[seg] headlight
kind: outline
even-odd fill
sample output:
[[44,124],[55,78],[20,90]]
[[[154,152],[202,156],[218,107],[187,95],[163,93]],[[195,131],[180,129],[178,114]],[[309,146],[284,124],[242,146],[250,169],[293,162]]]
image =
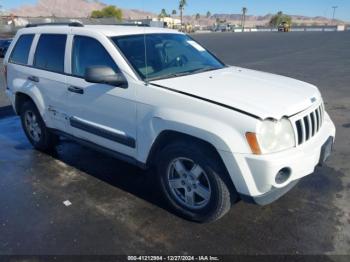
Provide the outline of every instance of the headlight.
[[296,146],[294,131],[291,123],[288,119],[284,118],[279,121],[273,120],[266,120],[262,121],[259,125],[256,133],[247,133],[247,139],[250,146],[254,154],[262,154],[278,152],[287,149],[294,147]]

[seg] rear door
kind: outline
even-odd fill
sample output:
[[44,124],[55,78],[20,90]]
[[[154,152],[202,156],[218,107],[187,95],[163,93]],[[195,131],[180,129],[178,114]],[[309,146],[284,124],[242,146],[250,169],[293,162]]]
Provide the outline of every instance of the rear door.
[[32,64],[32,69],[31,74],[27,79],[38,87],[44,99],[46,108],[45,107],[46,118],[50,119],[50,127],[56,129],[63,130],[61,131],[69,132],[67,122],[67,116],[65,108],[66,94],[67,88],[65,70],[65,53],[67,41],[67,34],[42,33],[39,37],[33,59]]

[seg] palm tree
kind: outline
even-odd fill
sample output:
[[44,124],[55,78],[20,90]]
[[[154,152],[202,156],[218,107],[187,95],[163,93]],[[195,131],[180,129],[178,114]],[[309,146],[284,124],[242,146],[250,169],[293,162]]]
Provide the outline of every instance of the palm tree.
[[246,7],[243,7],[242,10],[242,18],[241,22],[242,30],[244,31],[245,22],[246,18],[246,14],[248,10]]
[[160,14],[159,15],[160,18],[163,18],[168,16],[166,10],[164,9],[162,9]]
[[180,0],[179,3],[180,16],[181,24],[181,28],[182,30],[183,20],[183,13],[184,9],[187,4],[187,1],[185,0]]
[[197,13],[195,19],[198,20],[200,19],[200,15],[201,14]]
[[206,15],[207,18],[210,18],[211,16],[211,12],[209,10]]
[[[177,12],[175,9],[173,10],[172,11],[172,15],[173,17],[176,16]],[[175,21],[173,18],[172,24],[172,28],[175,29]]]

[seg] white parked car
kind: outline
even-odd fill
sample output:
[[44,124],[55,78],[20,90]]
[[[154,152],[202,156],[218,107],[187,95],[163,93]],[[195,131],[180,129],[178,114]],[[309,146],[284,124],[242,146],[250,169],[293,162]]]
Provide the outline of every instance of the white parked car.
[[51,149],[56,145],[59,136],[65,136],[144,168],[155,167],[165,197],[174,210],[186,218],[201,222],[213,221],[221,217],[240,199],[262,205],[269,204],[290,190],[301,178],[314,172],[316,166],[323,163],[330,154],[335,136],[335,127],[325,110],[321,95],[316,86],[286,77],[226,65],[187,35],[171,30],[155,28],[120,26],[85,26],[76,23],[68,25],[34,26],[19,30],[4,60],[7,77],[7,93],[17,114],[20,115],[25,133],[35,148],[44,151]]

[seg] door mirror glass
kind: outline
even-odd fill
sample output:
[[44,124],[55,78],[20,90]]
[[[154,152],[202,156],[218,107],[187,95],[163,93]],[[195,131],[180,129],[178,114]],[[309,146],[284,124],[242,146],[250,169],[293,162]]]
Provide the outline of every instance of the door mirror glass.
[[87,67],[85,71],[85,75],[84,77],[85,81],[92,83],[98,83],[111,85],[123,88],[127,88],[128,87],[128,83],[126,79],[122,73],[116,73],[112,68],[105,66],[94,66],[90,67]]

